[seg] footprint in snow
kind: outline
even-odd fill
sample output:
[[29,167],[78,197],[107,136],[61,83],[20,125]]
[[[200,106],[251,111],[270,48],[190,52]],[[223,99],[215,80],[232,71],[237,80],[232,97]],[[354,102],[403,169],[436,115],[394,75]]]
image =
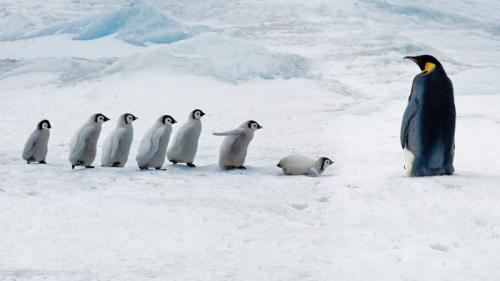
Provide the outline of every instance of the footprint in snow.
[[448,246],[438,243],[435,243],[430,245],[430,248],[438,251],[447,252],[449,248]]
[[308,204],[302,203],[293,203],[289,205],[294,209],[299,210],[299,211],[304,210],[308,208]]
[[328,202],[330,201],[329,197],[325,196],[321,197],[318,199],[318,203],[319,202],[323,203]]

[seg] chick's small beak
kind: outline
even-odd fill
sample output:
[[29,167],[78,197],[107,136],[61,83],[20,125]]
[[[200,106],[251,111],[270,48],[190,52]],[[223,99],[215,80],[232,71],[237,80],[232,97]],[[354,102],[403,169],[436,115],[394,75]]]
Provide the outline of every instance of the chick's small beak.
[[259,123],[257,128],[259,129],[262,129],[263,128]]
[[105,122],[110,120],[110,118],[109,118],[105,116],[104,115],[104,120]]
[[206,114],[204,112],[200,112],[200,116],[204,116]]
[[138,117],[134,116],[133,115],[133,119],[134,121],[138,119]]

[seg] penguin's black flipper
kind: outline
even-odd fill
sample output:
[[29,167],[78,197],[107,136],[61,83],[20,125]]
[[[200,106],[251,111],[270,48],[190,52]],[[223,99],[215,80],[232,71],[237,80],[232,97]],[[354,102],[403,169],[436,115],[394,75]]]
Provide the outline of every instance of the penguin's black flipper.
[[416,114],[419,108],[419,103],[417,99],[416,98],[412,99],[410,98],[409,103],[405,111],[403,118],[400,135],[401,146],[404,150],[406,143],[408,132],[409,127],[412,120]]

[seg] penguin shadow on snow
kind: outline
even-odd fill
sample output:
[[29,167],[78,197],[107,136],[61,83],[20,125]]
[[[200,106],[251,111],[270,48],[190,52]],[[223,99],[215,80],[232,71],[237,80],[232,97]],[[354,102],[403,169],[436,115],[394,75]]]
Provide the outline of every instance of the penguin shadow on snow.
[[174,174],[181,174],[190,175],[188,174],[196,175],[201,176],[199,175],[205,176],[209,173],[217,172],[219,169],[217,165],[215,164],[202,165],[198,165],[195,167],[190,167],[184,164],[169,164],[171,165],[166,165],[167,172],[171,172]]

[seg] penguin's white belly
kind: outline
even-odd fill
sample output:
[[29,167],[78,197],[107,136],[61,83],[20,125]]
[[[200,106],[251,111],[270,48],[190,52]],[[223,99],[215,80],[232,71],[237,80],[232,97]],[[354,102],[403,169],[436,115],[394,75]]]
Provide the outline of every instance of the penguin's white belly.
[[286,165],[283,167],[282,168],[284,174],[289,175],[308,175],[312,166],[307,165],[295,164],[289,164],[291,165]]
[[415,157],[413,153],[409,150],[406,148],[405,147],[403,151],[403,155],[405,162],[405,167],[406,173],[409,177],[410,176],[412,172],[414,159]]
[[291,155],[280,160],[279,164],[282,168],[283,174],[288,175],[311,175],[311,169],[314,168],[315,160],[311,158],[300,155]]

